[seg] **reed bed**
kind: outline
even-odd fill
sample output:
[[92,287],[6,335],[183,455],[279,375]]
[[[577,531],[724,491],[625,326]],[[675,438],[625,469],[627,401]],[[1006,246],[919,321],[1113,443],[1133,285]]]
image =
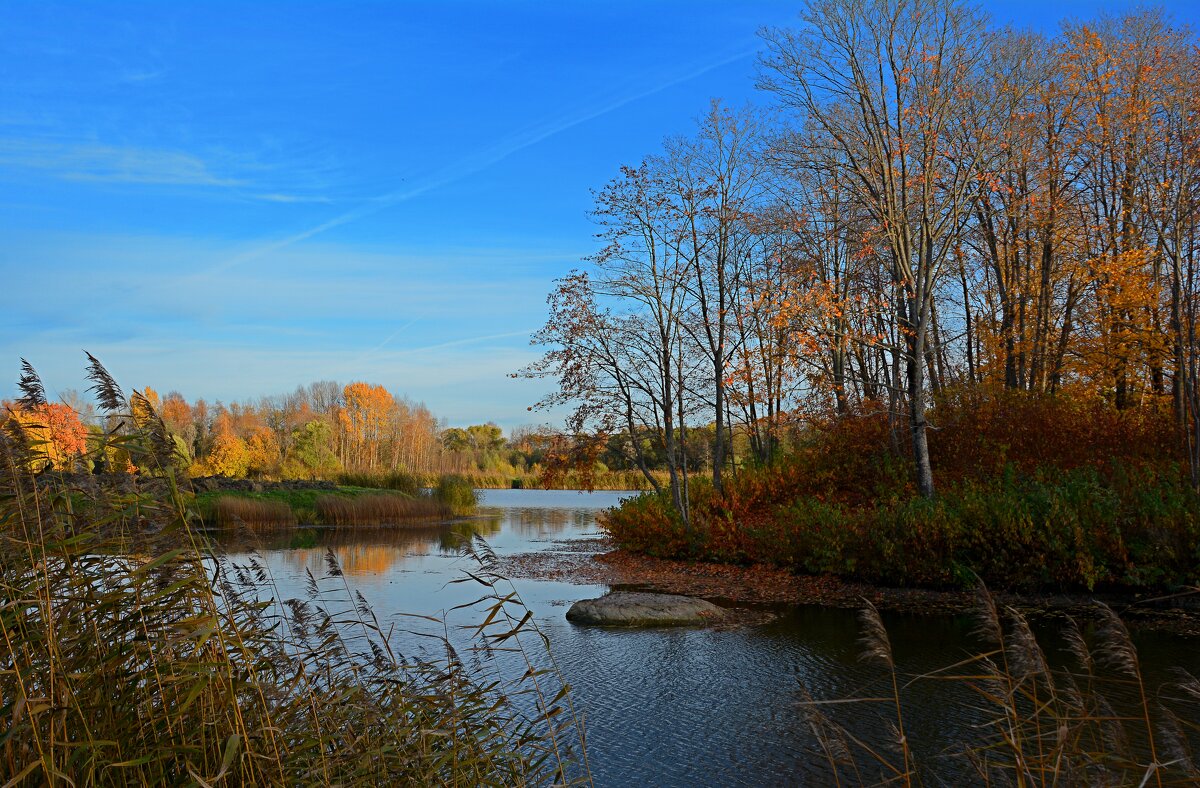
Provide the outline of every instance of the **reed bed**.
[[422,488],[431,486],[436,480],[431,480],[400,470],[376,473],[364,472],[343,472],[337,475],[336,480],[339,485],[357,487],[377,489],[388,489],[415,496],[419,494]]
[[[32,449],[20,433],[0,434],[0,780],[6,785],[138,786],[179,785],[533,785],[588,781],[580,731],[547,654],[530,647],[544,640],[516,596],[498,594],[481,557],[481,621],[465,658],[446,638],[430,656],[398,653],[392,632],[381,627],[366,599],[351,589],[331,552],[323,573],[310,573],[303,599],[282,599],[266,565],[254,558],[236,562],[192,528],[195,519],[161,460],[165,444],[154,436],[161,423],[136,392],[130,403],[97,361],[90,359],[99,400],[119,431],[104,435],[95,450],[108,451],[114,443],[130,453],[142,473],[130,490],[39,483],[29,472]],[[523,664],[510,678],[491,656],[502,650],[518,652]],[[41,389],[22,381],[27,396],[34,399]]]
[[254,528],[274,528],[294,526],[299,522],[297,516],[289,505],[283,502],[259,500],[230,496],[222,496],[213,503],[213,520],[218,527],[225,528],[239,526]]
[[[828,767],[830,785],[893,785],[962,784],[1008,786],[1192,786],[1200,784],[1200,771],[1191,751],[1200,731],[1195,721],[1200,707],[1200,680],[1179,668],[1176,679],[1156,687],[1146,686],[1137,651],[1122,620],[1107,606],[1097,602],[1089,621],[1090,638],[1078,621],[1068,617],[1061,633],[1070,653],[1071,665],[1054,669],[1025,616],[1014,608],[1000,609],[982,584],[978,590],[977,629],[984,649],[944,669],[916,676],[903,675],[895,662],[885,626],[872,604],[863,609],[863,658],[878,663],[890,679],[878,698],[817,700],[801,687],[802,706]],[[904,692],[933,681],[951,681],[965,687],[975,699],[971,708],[983,717],[982,725],[961,730],[961,741],[934,765],[917,761],[905,731]],[[834,719],[834,710],[847,703],[877,704],[892,741],[871,745]],[[957,779],[946,782],[945,756],[957,763]]]
[[393,525],[417,521],[439,520],[448,518],[452,513],[449,506],[431,497],[424,496],[415,498],[384,494],[380,495],[365,495],[353,498],[337,496],[321,496],[316,499],[316,510],[319,518],[325,524],[341,526],[370,526]]

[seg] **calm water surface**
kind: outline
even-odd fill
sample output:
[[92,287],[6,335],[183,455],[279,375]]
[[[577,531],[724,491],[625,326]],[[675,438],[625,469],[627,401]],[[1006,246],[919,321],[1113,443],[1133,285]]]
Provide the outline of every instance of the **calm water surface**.
[[[829,778],[801,708],[801,685],[817,699],[878,696],[887,691],[880,669],[859,661],[859,626],[854,612],[808,606],[785,608],[772,624],[727,631],[676,629],[627,631],[573,626],[563,616],[571,602],[605,593],[603,586],[517,580],[516,587],[552,643],[554,655],[585,718],[591,772],[599,786],[822,785]],[[626,493],[603,492],[483,490],[480,516],[470,523],[428,528],[304,531],[267,544],[260,550],[284,595],[301,597],[306,570],[321,574],[327,549],[335,552],[353,588],[365,594],[380,619],[406,630],[414,625],[407,613],[439,615],[479,596],[478,585],[452,582],[475,565],[456,551],[463,534],[480,533],[500,555],[555,548],[562,541],[598,536],[595,513],[616,504]],[[905,725],[923,763],[940,773],[948,785],[963,780],[947,751],[965,729],[981,720],[964,710],[971,698],[951,684],[925,681],[904,690]],[[951,664],[978,645],[971,636],[972,622],[962,617],[885,615],[897,663],[904,673],[918,674]],[[1158,634],[1138,637],[1146,672],[1161,677],[1166,666],[1178,664],[1200,671],[1196,641]],[[858,704],[828,708],[858,734],[877,742],[885,740],[891,707]]]

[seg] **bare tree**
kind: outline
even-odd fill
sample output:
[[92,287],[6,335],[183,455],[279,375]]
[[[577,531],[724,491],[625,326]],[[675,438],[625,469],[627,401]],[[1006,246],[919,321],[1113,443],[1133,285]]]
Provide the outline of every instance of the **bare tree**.
[[869,212],[888,254],[895,314],[900,340],[894,350],[897,366],[903,367],[912,445],[919,491],[927,497],[935,493],[927,441],[925,356],[934,316],[934,298],[940,273],[962,226],[977,170],[974,151],[962,144],[963,129],[979,125],[966,109],[977,106],[966,100],[977,91],[981,66],[989,51],[989,35],[980,14],[951,0],[814,0],[802,15],[805,25],[800,31],[774,29],[764,34],[768,48],[761,83],[825,133],[846,163],[844,175],[855,184],[861,202]]
[[714,100],[695,137],[668,142],[666,154],[658,161],[673,212],[663,237],[684,265],[690,305],[696,318],[680,323],[693,343],[707,358],[711,366],[710,406],[715,426],[712,471],[713,487],[720,493],[729,442],[726,435],[727,379],[735,348],[735,301],[753,240],[745,218],[753,209],[766,182],[761,114],[749,108],[734,112]]
[[[604,431],[622,424],[635,447],[642,429],[648,429],[661,440],[667,466],[673,503],[687,524],[687,472],[681,420],[686,413],[684,383],[693,370],[681,368],[683,319],[689,297],[686,282],[691,261],[681,256],[683,227],[676,219],[676,206],[662,176],[662,160],[649,160],[639,168],[628,168],[597,195],[595,216],[608,243],[592,260],[594,275],[575,274],[562,280],[549,299],[551,314],[544,328],[533,337],[533,343],[552,347],[541,360],[522,371],[525,376],[558,378],[558,391],[538,405],[546,406],[573,401],[579,403],[568,425],[581,435],[587,426]],[[639,465],[651,485],[658,486],[639,456]]]

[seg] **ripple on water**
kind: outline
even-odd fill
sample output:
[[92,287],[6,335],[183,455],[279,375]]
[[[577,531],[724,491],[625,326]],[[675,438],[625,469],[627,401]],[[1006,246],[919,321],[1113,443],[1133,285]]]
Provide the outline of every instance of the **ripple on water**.
[[[516,585],[550,638],[558,664],[574,690],[574,705],[586,718],[591,768],[599,786],[653,785],[657,786],[823,784],[828,776],[805,717],[800,685],[818,699],[883,696],[892,690],[885,670],[858,660],[860,628],[852,610],[798,607],[767,625],[726,630],[685,629],[633,630],[577,627],[564,621],[565,605],[603,593],[604,587],[521,580]],[[466,584],[447,584],[470,565],[450,548],[450,532],[402,530],[316,533],[317,545],[292,546],[286,542],[261,550],[285,596],[301,596],[305,569],[318,568],[327,546],[347,558],[347,579],[367,596],[381,619],[403,623],[400,613],[437,613],[479,593]],[[619,501],[621,493],[581,494],[569,491],[486,490],[477,528],[501,554],[545,548],[544,539],[581,539],[596,532],[595,513]],[[925,681],[904,689],[905,726],[921,763],[935,766],[953,783],[953,764],[938,757],[983,718],[969,711],[970,691],[951,683]],[[978,645],[971,637],[971,621],[961,617],[884,614],[897,662],[906,677],[947,666]],[[823,706],[832,717],[881,747],[888,739],[895,712],[887,703]],[[1147,670],[1181,663],[1196,672],[1200,658],[1192,640],[1145,637]]]

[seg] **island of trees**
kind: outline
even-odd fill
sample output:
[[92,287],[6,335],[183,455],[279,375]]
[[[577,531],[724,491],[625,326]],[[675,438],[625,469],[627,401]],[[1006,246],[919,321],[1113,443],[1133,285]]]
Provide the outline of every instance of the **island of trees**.
[[738,562],[764,561],[890,583],[946,585],[984,580],[1021,587],[1169,586],[1199,582],[1196,485],[1200,484],[1196,260],[1200,177],[1200,60],[1194,35],[1155,11],[1065,25],[1055,37],[992,28],[973,7],[947,0],[910,5],[865,0],[810,2],[797,29],[766,30],[757,81],[773,105],[735,109],[715,101],[690,137],[668,139],[660,152],[622,170],[596,196],[594,213],[604,244],[583,269],[561,278],[549,298],[549,319],[534,339],[548,350],[524,375],[553,379],[558,387],[542,406],[571,405],[574,460],[584,468],[616,441],[657,494],[631,502],[606,520],[620,545],[662,556]]

